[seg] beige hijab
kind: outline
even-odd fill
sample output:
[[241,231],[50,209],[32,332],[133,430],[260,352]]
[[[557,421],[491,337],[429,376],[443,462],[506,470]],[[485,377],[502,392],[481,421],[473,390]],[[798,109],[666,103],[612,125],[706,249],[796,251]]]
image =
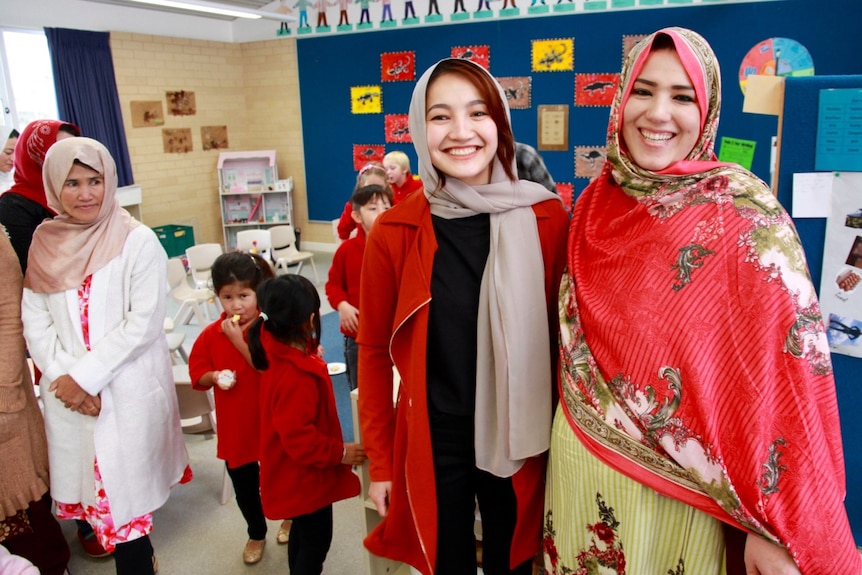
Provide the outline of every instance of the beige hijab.
[[[58,214],[54,219],[43,222],[35,231],[29,254],[28,267],[25,278],[25,286],[38,293],[55,293],[80,286],[85,278],[101,268],[121,253],[129,231],[141,224],[117,204],[117,175],[115,163],[107,149],[99,142],[90,138],[78,137],[59,141],[48,150],[43,166],[43,176],[48,206]],[[97,219],[91,223],[78,222],[65,212],[60,200],[61,190],[76,159],[104,176],[105,193]]]
[[[543,259],[535,215],[530,206],[543,201],[560,198],[540,185],[526,180],[510,181],[499,159],[495,156],[490,184],[473,186],[447,175],[444,186],[438,189],[440,179],[432,164],[426,140],[426,91],[431,76],[439,62],[424,73],[415,87],[409,110],[409,128],[419,160],[419,169],[432,214],[447,219],[466,217],[482,213],[490,214],[491,237],[489,254],[481,283],[479,309],[475,430],[476,463],[478,467],[500,477],[510,477],[522,466],[526,459],[548,450],[552,415],[550,350]],[[510,111],[502,88],[494,80],[508,120]],[[516,172],[513,153],[512,172]],[[475,66],[490,77],[485,69]]]

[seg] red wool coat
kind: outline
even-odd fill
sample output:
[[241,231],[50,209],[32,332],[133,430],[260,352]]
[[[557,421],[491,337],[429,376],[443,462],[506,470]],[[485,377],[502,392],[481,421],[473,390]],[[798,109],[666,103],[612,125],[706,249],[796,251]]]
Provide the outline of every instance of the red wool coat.
[[260,478],[261,498],[265,515],[271,519],[291,518],[316,511],[334,502],[358,495],[360,491],[359,480],[348,465],[341,464],[344,446],[332,385],[325,362],[316,355],[306,353],[276,341],[264,330],[262,334],[262,342],[269,360],[269,368],[262,373],[260,400],[261,426],[260,449]]
[[[408,563],[428,575],[432,574],[437,551],[437,510],[426,391],[426,356],[430,285],[434,255],[437,247],[428,201],[423,194],[412,194],[394,208],[380,215],[368,237],[363,268],[374,273],[362,272],[361,305],[362,314],[359,335],[359,414],[363,444],[368,454],[372,481],[393,481],[388,515],[365,540],[366,547],[374,554]],[[547,358],[556,374],[558,332],[557,293],[565,262],[567,215],[559,200],[550,200],[534,205],[544,262],[548,321],[551,344]],[[539,548],[542,531],[545,455],[529,459],[512,478],[517,500],[517,521],[509,564],[516,565],[534,557]],[[396,410],[392,403],[392,364],[394,360],[402,379]],[[539,392],[552,394],[557,383],[548,380]]]

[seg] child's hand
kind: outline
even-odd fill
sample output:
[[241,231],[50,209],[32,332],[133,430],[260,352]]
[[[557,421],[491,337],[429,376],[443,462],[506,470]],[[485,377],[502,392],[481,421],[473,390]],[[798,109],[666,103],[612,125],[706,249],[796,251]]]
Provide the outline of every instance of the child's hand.
[[325,354],[325,350],[323,346],[322,345],[318,345],[317,352],[318,358],[319,356],[322,360],[323,359]]
[[364,449],[362,445],[358,443],[344,443],[345,452],[341,462],[342,464],[351,465],[362,465],[366,461],[366,457]]
[[341,328],[347,331],[354,333],[358,332],[359,311],[357,308],[345,301],[338,303],[338,310]]
[[[224,334],[226,335],[233,345],[239,349],[244,345],[243,334],[243,329],[239,324],[237,316],[236,316],[226,318],[223,322],[221,326]],[[233,317],[237,318],[235,321]]]

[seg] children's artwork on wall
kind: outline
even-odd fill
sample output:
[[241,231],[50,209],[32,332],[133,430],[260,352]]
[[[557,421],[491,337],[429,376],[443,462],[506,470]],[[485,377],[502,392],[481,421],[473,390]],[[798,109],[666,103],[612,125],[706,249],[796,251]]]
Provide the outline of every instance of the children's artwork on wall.
[[640,34],[636,35],[624,35],[622,38],[622,62],[624,63],[626,57],[633,47],[641,40],[647,37],[647,34]]
[[369,85],[365,86],[353,86],[350,88],[351,94],[351,114],[373,114],[382,112],[382,92],[380,86]]
[[607,148],[604,146],[575,146],[575,176],[581,178],[586,178],[590,179],[594,178],[600,174],[605,160],[607,156]]
[[191,128],[168,129],[164,128],[162,130],[163,147],[165,153],[187,153],[192,151],[192,141]]
[[574,69],[574,38],[562,38],[560,39],[532,40],[532,71],[537,72],[570,71]]
[[415,81],[415,53],[412,51],[405,51],[401,52],[381,53],[381,82],[411,81]]
[[159,126],[164,124],[164,115],[162,101],[130,101],[131,109],[132,123],[133,127],[140,127]]
[[370,162],[374,161],[382,163],[385,153],[385,148],[383,145],[361,144],[353,144],[353,162],[354,170],[358,171],[365,165]]
[[557,191],[567,211],[571,212],[573,207],[574,199],[574,187],[573,183],[567,182],[556,182]]
[[619,73],[588,73],[586,74],[576,74],[575,79],[575,106],[611,106],[619,81]]
[[201,137],[203,150],[218,149],[228,149],[227,127],[223,125],[221,126],[205,126],[201,127]]
[[385,141],[388,143],[408,143],[412,142],[409,131],[408,122],[408,114],[385,114]]
[[787,38],[776,37],[764,40],[752,47],[742,59],[739,70],[739,81],[741,90],[744,94],[747,78],[751,74],[771,76],[814,76],[814,62],[807,48],[797,41]]
[[527,109],[531,107],[531,76],[518,76],[516,77],[501,77],[497,78],[503,89],[511,109]]
[[196,114],[195,92],[180,90],[182,91],[167,91],[166,96],[169,113],[172,115],[183,116]]
[[477,64],[490,71],[490,47],[487,45],[479,45],[475,46],[457,46],[451,48],[451,57],[456,58],[469,60]]

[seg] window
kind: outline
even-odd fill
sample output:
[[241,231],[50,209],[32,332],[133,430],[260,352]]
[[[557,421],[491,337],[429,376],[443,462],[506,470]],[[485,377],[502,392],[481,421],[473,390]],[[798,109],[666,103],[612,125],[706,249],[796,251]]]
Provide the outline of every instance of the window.
[[3,132],[16,128],[20,130],[30,122],[37,119],[58,119],[58,114],[52,70],[46,37],[42,31],[3,30],[0,46],[0,67],[3,73],[0,79],[0,97],[3,114],[0,114],[0,124]]

